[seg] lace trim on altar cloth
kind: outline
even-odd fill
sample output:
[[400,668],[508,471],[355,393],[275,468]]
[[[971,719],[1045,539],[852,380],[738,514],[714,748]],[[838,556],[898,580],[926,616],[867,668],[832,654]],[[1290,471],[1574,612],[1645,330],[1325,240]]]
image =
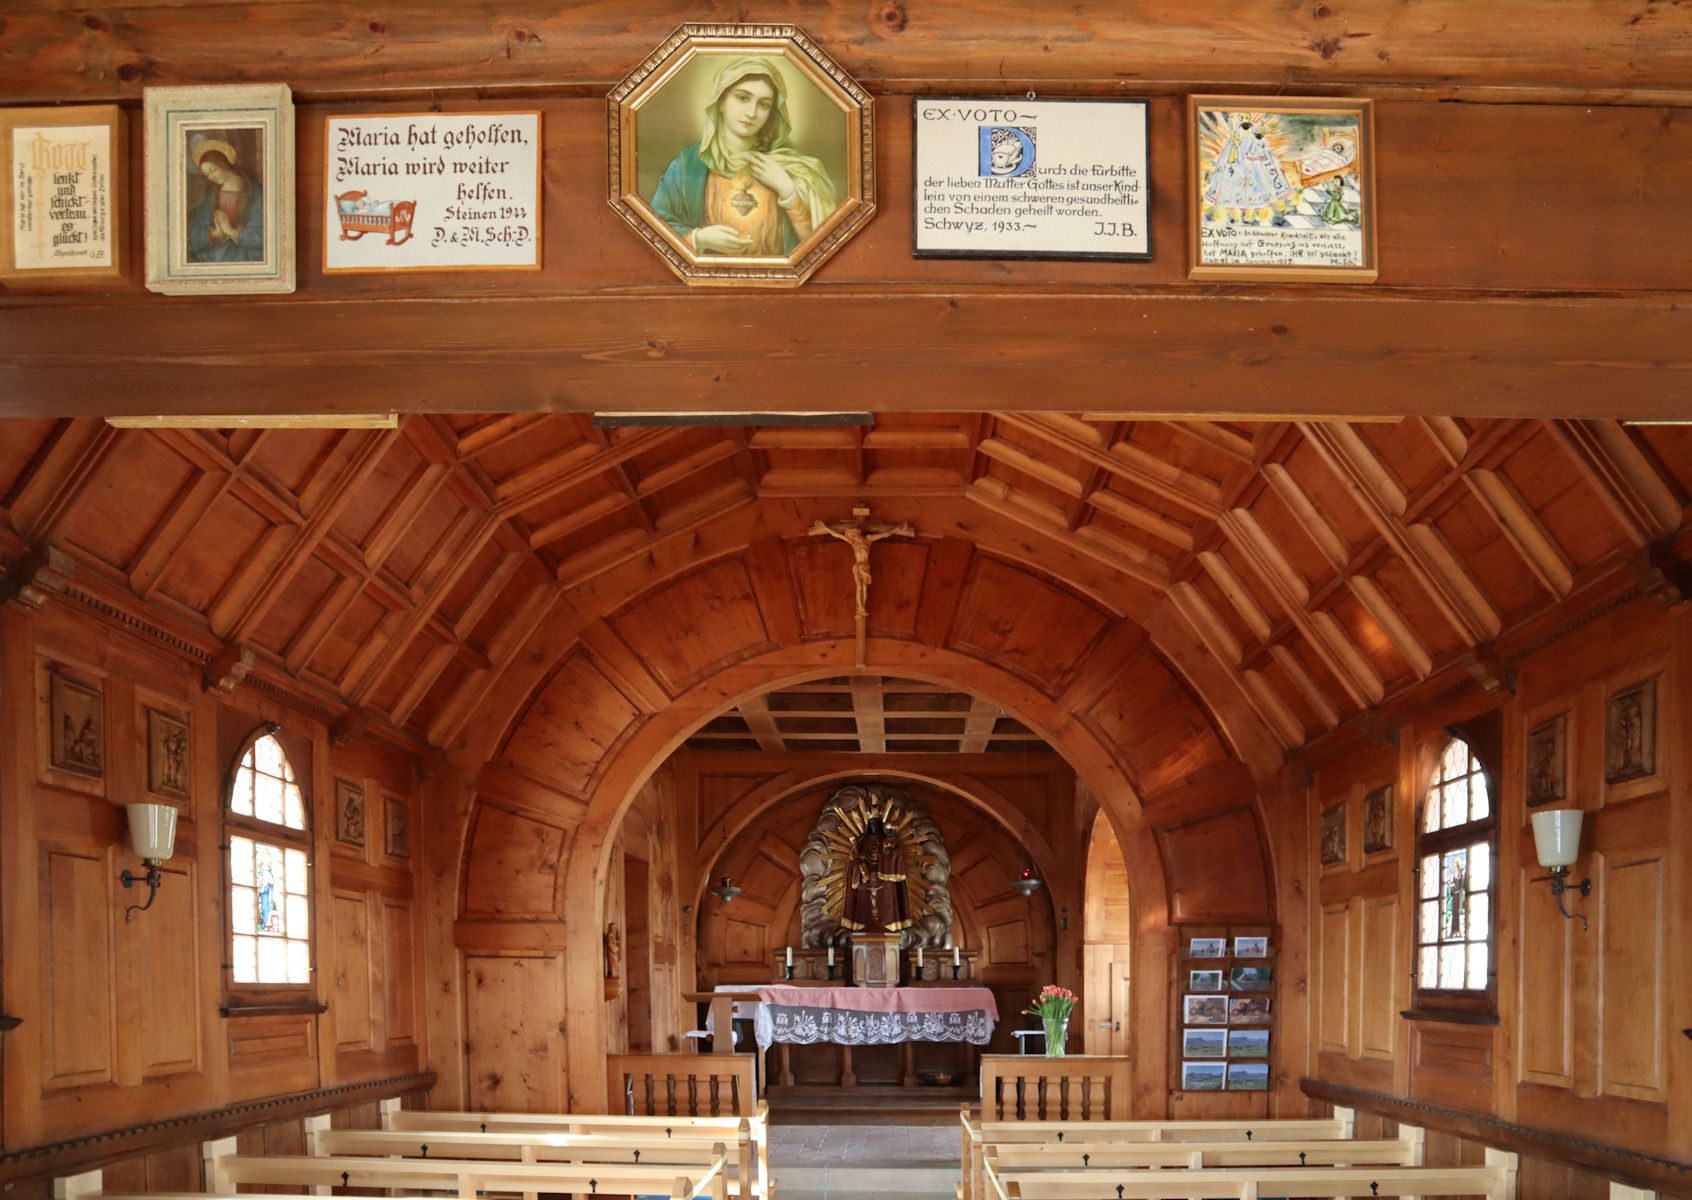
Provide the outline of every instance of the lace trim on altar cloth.
[[762,1004],[755,1022],[756,1041],[764,1050],[774,1043],[802,1044],[883,1045],[910,1041],[965,1042],[980,1046],[989,1043],[995,1023],[984,1009],[937,1013],[876,1013],[782,1005]]

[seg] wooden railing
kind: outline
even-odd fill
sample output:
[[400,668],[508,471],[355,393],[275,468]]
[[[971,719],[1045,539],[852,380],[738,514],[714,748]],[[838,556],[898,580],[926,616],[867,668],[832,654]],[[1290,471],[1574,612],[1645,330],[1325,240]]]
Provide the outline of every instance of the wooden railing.
[[756,1105],[755,1064],[751,1054],[702,1055],[609,1055],[607,1061],[610,1112],[641,1116],[752,1116]]
[[987,1121],[1005,1120],[1102,1121],[1127,1117],[1131,1091],[1131,1060],[1124,1056],[1070,1056],[1058,1058],[985,1054],[980,1063],[982,1120]]

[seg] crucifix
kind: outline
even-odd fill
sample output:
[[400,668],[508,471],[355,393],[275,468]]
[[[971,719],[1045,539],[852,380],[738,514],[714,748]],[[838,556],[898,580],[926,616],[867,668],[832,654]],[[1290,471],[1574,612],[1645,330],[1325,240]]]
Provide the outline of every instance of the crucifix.
[[862,506],[853,507],[853,520],[828,523],[816,519],[808,532],[812,535],[826,535],[845,542],[853,552],[852,572],[855,589],[855,630],[858,668],[866,666],[867,607],[868,591],[872,578],[869,563],[870,548],[873,543],[891,536],[914,536],[916,531],[908,522],[890,526],[883,523],[868,524],[869,508]]

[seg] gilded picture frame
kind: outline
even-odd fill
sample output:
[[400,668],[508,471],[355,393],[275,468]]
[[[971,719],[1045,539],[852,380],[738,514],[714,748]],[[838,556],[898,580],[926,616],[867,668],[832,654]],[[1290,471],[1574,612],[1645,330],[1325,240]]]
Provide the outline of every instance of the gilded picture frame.
[[290,88],[280,85],[146,88],[144,95],[145,147],[146,287],[161,294],[238,294],[289,293],[295,290],[295,116]]
[[1316,282],[1373,282],[1378,276],[1373,104],[1368,99],[1198,95],[1189,97],[1187,118],[1189,267],[1190,279]]
[[692,285],[788,287],[800,285],[863,227],[875,212],[873,99],[795,25],[684,24],[609,95],[609,203],[679,278]]

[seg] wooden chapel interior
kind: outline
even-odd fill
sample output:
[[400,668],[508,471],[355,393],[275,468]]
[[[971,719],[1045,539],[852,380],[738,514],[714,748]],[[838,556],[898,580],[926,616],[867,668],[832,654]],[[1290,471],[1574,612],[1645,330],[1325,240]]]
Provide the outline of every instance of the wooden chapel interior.
[[[1521,1196],[1602,1196],[1609,1177],[1692,1195],[1692,571],[1692,398],[1692,250],[1680,235],[1692,193],[1692,16],[1661,3],[1232,4],[1227,19],[1184,6],[891,0],[738,6],[735,17],[802,24],[876,97],[876,219],[797,291],[686,289],[605,204],[605,91],[694,11],[664,3],[493,16],[458,4],[269,0],[207,15],[173,4],[19,0],[0,16],[0,105],[138,101],[145,85],[286,80],[298,96],[299,195],[319,193],[325,113],[538,107],[546,119],[544,269],[499,277],[323,275],[321,213],[299,205],[300,288],[292,297],[164,299],[141,286],[0,294],[0,1178],[43,1199],[54,1175],[96,1164],[135,1189],[200,1183],[197,1142],[216,1133],[290,1150],[309,1111],[362,1128],[383,1098],[442,1108],[591,1111],[606,1104],[606,1052],[685,1052],[698,990],[767,980],[798,931],[797,850],[832,789],[868,777],[910,788],[948,834],[960,936],[1007,1015],[1048,981],[1082,992],[1086,1050],[1131,1056],[1134,1109],[1156,1116],[1299,1116],[1351,1105],[1370,1128],[1425,1125],[1431,1154],[1469,1163],[1490,1144],[1522,1154]],[[1024,93],[1150,98],[1155,261],[1139,264],[911,258],[911,97]],[[1183,96],[1205,89],[1372,97],[1379,131],[1380,280],[1371,286],[1199,284],[1185,278]],[[311,809],[313,982],[263,997],[228,982],[224,810],[232,759],[263,723],[279,725]],[[1489,990],[1472,1012],[1418,1012],[1413,978],[1418,814],[1436,758],[1455,729],[1486,763],[1497,809]],[[1178,1087],[1182,941],[1263,932],[1275,939],[1274,1069],[1268,1092],[1199,1094]],[[190,772],[176,846],[152,908],[127,920],[125,802],[145,796],[149,708],[187,722]],[[1583,924],[1558,914],[1529,832],[1527,737],[1560,717],[1567,803],[1585,809]],[[808,530],[859,505],[917,532],[876,546],[865,668],[855,664],[849,549]],[[52,766],[49,695],[64,672],[98,691],[106,761],[97,777]],[[593,411],[790,411],[873,410],[869,425],[708,424],[601,429]],[[1655,752],[1645,772],[1609,779],[1605,722],[1611,697],[1654,680]],[[241,413],[300,418],[293,428],[115,428],[108,416]],[[1365,799],[1390,786],[1389,846],[1365,851]],[[334,836],[340,786],[365,797],[363,845]],[[314,416],[394,411],[396,429],[313,427]],[[140,240],[141,139],[132,137],[130,242]],[[1339,860],[1323,862],[1322,823],[1341,808]],[[606,978],[607,925],[622,931],[622,970]],[[1009,888],[1026,863],[1048,883],[1030,899]],[[706,890],[725,874],[746,888],[731,906]]]

